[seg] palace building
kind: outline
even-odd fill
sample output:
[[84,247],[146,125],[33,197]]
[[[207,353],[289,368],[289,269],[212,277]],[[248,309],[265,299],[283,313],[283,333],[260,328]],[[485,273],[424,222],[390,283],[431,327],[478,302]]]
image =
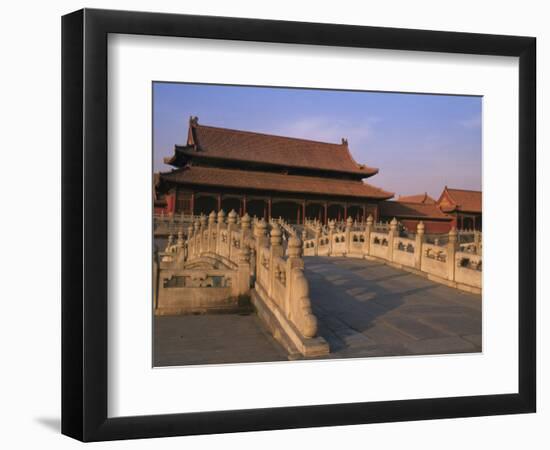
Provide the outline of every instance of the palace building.
[[357,163],[352,157],[346,138],[337,144],[201,125],[196,117],[190,117],[186,144],[175,146],[173,155],[164,161],[175,169],[155,176],[155,208],[169,213],[200,214],[222,209],[258,217],[282,217],[292,223],[303,223],[305,218],[318,219],[325,223],[330,219],[343,220],[350,216],[357,220],[365,220],[370,213],[378,221],[380,216],[380,202],[392,198],[393,194],[363,181],[379,173],[378,169]]
[[448,233],[454,225],[453,218],[441,211],[437,204],[409,201],[402,201],[400,197],[400,201],[385,201],[380,203],[380,216],[382,221],[390,221],[395,217],[409,232],[416,232],[417,226],[421,220],[424,224],[426,233]]
[[482,230],[482,195],[481,191],[477,191],[461,189],[449,188],[446,185],[437,202],[437,204],[442,211],[453,218],[454,225],[460,229],[471,229]]
[[415,231],[417,225],[421,220],[425,225],[426,233],[448,233],[452,227],[462,230],[482,230],[482,191],[448,188],[446,185],[437,201],[426,193],[407,196],[400,196],[397,201],[384,201],[380,203],[380,216],[382,220],[389,221],[395,216],[408,231]]

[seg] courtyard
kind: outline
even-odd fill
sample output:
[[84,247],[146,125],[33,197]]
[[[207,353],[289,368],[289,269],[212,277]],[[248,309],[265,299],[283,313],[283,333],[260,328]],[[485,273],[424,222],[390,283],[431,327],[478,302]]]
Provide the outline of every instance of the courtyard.
[[[396,356],[482,352],[482,318],[481,295],[471,294],[433,282],[424,277],[394,268],[377,261],[339,257],[305,257],[305,274],[310,286],[310,295],[313,311],[319,322],[318,334],[329,343],[330,354],[322,359],[333,359],[357,357]],[[221,314],[166,316],[155,316],[154,366],[163,366],[278,361],[289,360],[286,352],[263,326],[253,311],[242,314]]]

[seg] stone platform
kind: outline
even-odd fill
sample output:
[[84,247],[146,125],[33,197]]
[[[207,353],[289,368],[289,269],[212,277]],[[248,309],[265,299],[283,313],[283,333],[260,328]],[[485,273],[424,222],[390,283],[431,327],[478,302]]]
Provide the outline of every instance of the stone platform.
[[[305,257],[305,273],[309,282],[312,307],[319,321],[319,333],[329,344],[330,354],[322,359],[385,356],[468,353],[481,351],[481,296],[460,291],[378,262],[348,258]],[[161,316],[155,318],[155,366],[277,361],[287,361],[289,356],[264,327],[256,315],[215,315]]]
[[330,344],[330,358],[412,355],[481,352],[481,296],[457,290],[404,271],[390,267],[382,263],[363,259],[315,257],[305,257],[305,273],[310,285],[313,310],[319,321],[319,333]]

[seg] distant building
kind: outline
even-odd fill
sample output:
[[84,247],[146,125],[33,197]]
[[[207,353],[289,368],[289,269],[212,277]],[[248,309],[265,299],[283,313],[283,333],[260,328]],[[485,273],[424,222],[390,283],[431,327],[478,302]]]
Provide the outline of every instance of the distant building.
[[447,233],[454,225],[452,217],[442,212],[436,203],[405,202],[400,200],[398,201],[385,201],[380,203],[380,216],[382,221],[390,221],[395,216],[405,229],[411,232],[415,232],[417,225],[421,221],[425,224],[425,233]]
[[426,233],[446,233],[453,227],[459,229],[482,230],[482,192],[477,191],[451,188],[445,187],[437,201],[430,197],[427,193],[407,196],[400,196],[397,201],[385,201],[380,203],[380,220],[389,221],[395,216],[407,230],[414,232],[419,221],[424,221]]
[[477,191],[452,188],[445,187],[437,202],[437,204],[442,211],[453,218],[453,222],[458,229],[469,229],[482,230],[482,195],[481,191]]
[[370,213],[377,221],[380,216],[379,205],[381,201],[391,198],[394,194],[362,181],[378,173],[378,169],[357,163],[352,156],[345,139],[339,144],[321,142],[201,125],[196,117],[191,117],[189,123],[187,142],[183,145],[176,145],[172,156],[165,159],[165,163],[173,166],[176,170],[158,174],[155,201],[166,203],[163,210],[167,213],[207,214],[214,210],[234,210],[240,214],[247,212],[250,216],[265,217],[282,217],[291,222],[303,223],[304,218],[316,218],[325,223],[330,219],[343,220],[350,216],[358,220],[365,220]]
[[259,217],[282,217],[291,223],[302,223],[305,218],[318,219],[326,224],[329,219],[344,220],[348,217],[360,221],[372,214],[375,220],[391,221],[395,216],[407,230],[414,232],[418,223],[424,221],[426,233],[446,233],[452,228],[482,230],[481,192],[445,187],[437,201],[426,193],[399,197],[398,201],[388,201],[394,194],[362,181],[378,173],[378,169],[357,163],[351,155],[346,139],[337,144],[201,125],[196,117],[190,117],[187,138],[185,145],[175,145],[173,156],[164,159],[175,170],[154,175],[154,213],[208,214],[214,210],[234,210],[238,213]]

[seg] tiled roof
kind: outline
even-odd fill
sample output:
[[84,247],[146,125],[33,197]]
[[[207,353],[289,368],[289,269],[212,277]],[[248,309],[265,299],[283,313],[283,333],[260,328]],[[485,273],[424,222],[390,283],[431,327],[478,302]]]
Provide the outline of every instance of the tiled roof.
[[356,175],[361,175],[365,178],[378,173],[378,169],[359,164],[354,160],[349,150],[347,141],[343,140],[341,144],[328,143],[245,131],[208,126],[198,124],[197,118],[191,118],[187,146],[176,146],[176,151],[191,156],[242,161],[249,161],[254,163],[349,173]]
[[444,188],[455,205],[450,207],[443,208],[443,210],[448,212],[450,211],[457,210],[467,212],[482,213],[482,192],[478,191],[458,189],[448,188]]
[[425,218],[447,220],[451,220],[451,217],[445,214],[434,204],[412,203],[408,203],[400,201],[384,201],[380,203],[380,215],[384,217],[409,218]]
[[177,169],[171,172],[161,174],[161,180],[182,184],[203,185],[220,187],[307,194],[384,199],[392,198],[393,194],[358,180],[347,180],[306,176],[289,175],[269,172],[247,171],[233,169],[194,166]]
[[407,196],[399,196],[399,199],[396,201],[410,203],[414,203],[435,204],[436,200],[431,197],[426,193],[422,193],[424,194],[411,195]]

